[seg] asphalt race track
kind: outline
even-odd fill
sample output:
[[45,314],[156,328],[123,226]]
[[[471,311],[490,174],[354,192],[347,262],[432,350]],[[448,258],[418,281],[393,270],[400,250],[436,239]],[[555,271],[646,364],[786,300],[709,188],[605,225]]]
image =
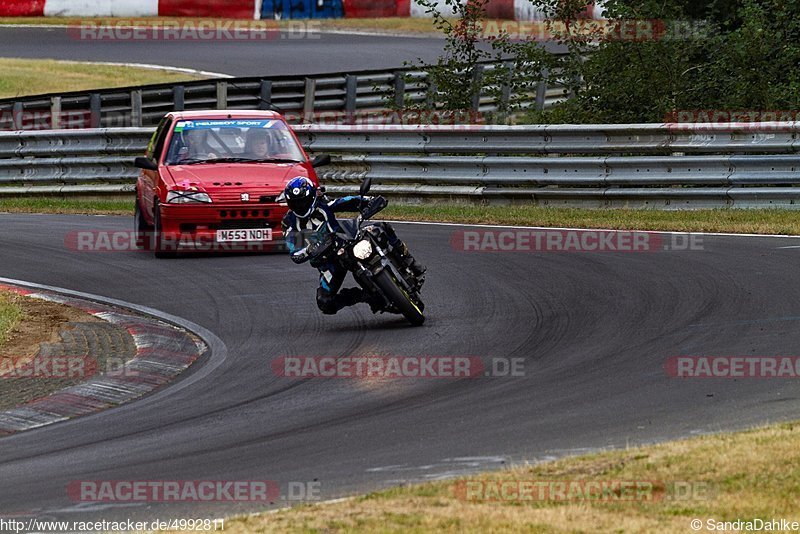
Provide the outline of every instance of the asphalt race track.
[[210,40],[204,41],[174,40],[80,40],[77,29],[0,27],[0,53],[3,57],[84,61],[140,63],[193,69],[237,76],[270,76],[308,74],[402,67],[404,62],[421,58],[426,61],[434,61],[441,52],[444,40],[435,38],[401,37],[322,33],[312,33],[302,38],[276,35],[274,39],[235,41]]
[[[397,224],[398,231],[430,270],[425,292],[429,318],[423,327],[414,329],[395,316],[372,316],[365,306],[325,318],[314,307],[316,276],[312,268],[295,266],[283,255],[196,256],[162,261],[140,252],[78,252],[65,249],[64,235],[72,230],[129,229],[130,217],[2,215],[0,219],[0,276],[93,293],[163,310],[198,324],[216,334],[227,345],[227,356],[200,380],[183,379],[152,396],[109,411],[0,439],[0,513],[77,519],[217,517],[255,507],[247,504],[150,504],[104,505],[71,502],[65,488],[74,480],[231,480],[318,481],[325,499],[401,484],[464,474],[526,460],[539,460],[605,447],[631,445],[796,418],[800,400],[793,380],[674,379],[662,367],[675,355],[796,355],[800,337],[800,286],[797,282],[797,254],[797,239],[704,236],[702,251],[635,253],[462,253],[449,245],[454,226]],[[359,380],[282,378],[271,372],[270,361],[281,356],[339,356],[372,354],[525,358],[525,375],[511,378]],[[214,360],[214,355],[188,373],[194,377]]]

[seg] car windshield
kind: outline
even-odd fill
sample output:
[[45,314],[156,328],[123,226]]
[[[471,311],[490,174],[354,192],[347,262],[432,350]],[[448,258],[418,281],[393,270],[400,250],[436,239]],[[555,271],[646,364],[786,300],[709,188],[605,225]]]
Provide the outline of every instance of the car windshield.
[[271,119],[223,119],[218,120],[180,120],[176,122],[166,161],[166,165],[187,165],[204,163],[292,163],[305,161],[304,155],[284,121]]

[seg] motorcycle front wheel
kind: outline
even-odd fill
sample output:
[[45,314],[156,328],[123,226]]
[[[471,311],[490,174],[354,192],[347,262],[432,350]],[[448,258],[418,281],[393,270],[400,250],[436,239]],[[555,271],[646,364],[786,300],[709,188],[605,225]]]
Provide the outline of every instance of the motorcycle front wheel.
[[380,288],[383,293],[396,307],[409,322],[414,326],[419,326],[423,324],[425,320],[425,316],[420,308],[399,285],[390,271],[384,270],[376,276],[375,281],[376,285]]

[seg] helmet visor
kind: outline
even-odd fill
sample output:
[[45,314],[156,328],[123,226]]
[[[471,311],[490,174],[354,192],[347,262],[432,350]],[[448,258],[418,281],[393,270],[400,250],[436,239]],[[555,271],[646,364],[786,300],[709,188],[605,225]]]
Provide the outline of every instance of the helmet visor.
[[299,216],[307,216],[311,210],[315,199],[314,195],[309,194],[309,195],[299,198],[288,198],[287,202],[289,209]]

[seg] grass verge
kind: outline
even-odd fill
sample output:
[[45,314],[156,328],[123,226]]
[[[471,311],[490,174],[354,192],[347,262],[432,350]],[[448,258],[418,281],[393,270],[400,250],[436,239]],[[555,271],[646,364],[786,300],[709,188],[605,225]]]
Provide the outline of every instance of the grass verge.
[[800,215],[796,211],[780,209],[726,209],[679,211],[640,210],[628,209],[581,209],[540,207],[527,205],[513,206],[426,205],[420,206],[392,205],[380,215],[389,219],[416,221],[436,221],[460,223],[554,227],[663,231],[777,234],[800,235]]
[[296,29],[298,24],[308,22],[312,24],[311,28],[323,31],[334,30],[349,30],[383,32],[393,34],[441,34],[435,28],[431,19],[427,18],[396,17],[352,19],[316,19],[311,21],[299,19],[275,21],[271,20],[258,21],[235,19],[216,18],[212,19],[184,17],[137,17],[133,18],[83,17],[1,17],[0,25],[32,25],[77,26],[82,24],[132,26],[138,27],[156,24],[178,24],[182,25],[213,20],[218,22],[245,25],[256,28],[261,24],[268,28]]
[[139,68],[66,61],[0,58],[0,98],[8,98],[39,94],[109,88],[148,84],[180,82],[201,79],[201,77],[188,74],[172,72],[168,70]]
[[[477,206],[458,204],[405,205],[393,204],[381,213],[381,218],[395,220],[525,226],[690,232],[709,232],[800,235],[800,213],[794,210],[776,209],[761,209],[747,210],[727,209],[684,211],[633,210],[625,209],[581,209],[528,206]],[[133,199],[89,200],[42,197],[0,198],[0,212],[29,213],[128,215],[132,214]]]
[[0,291],[0,349],[6,341],[10,332],[14,329],[21,319],[23,314],[21,305],[19,304],[17,295],[6,291]]
[[132,215],[134,203],[133,194],[129,199],[104,199],[100,200],[68,199],[52,197],[30,197],[0,198],[0,212],[15,213],[67,214],[112,215]]
[[[527,532],[567,533],[588,532],[684,533],[695,531],[708,532],[708,521],[762,520],[783,519],[798,521],[797,496],[800,489],[800,423],[789,423],[730,434],[713,435],[650,446],[563,459],[555,462],[477,475],[459,481],[446,481],[410,486],[374,493],[343,502],[315,505],[303,505],[275,513],[228,519],[225,524],[226,533],[293,532],[403,533],[442,532],[476,533]],[[637,483],[641,490],[636,498],[625,500],[585,498],[589,481],[602,484],[617,482]],[[514,491],[523,481],[550,484],[568,483],[572,498],[540,497],[537,489],[531,492],[532,499],[519,499]],[[504,489],[508,498],[481,500],[491,488]],[[465,499],[465,483],[476,492],[473,499]],[[691,520],[701,520],[701,529],[692,530]]]

